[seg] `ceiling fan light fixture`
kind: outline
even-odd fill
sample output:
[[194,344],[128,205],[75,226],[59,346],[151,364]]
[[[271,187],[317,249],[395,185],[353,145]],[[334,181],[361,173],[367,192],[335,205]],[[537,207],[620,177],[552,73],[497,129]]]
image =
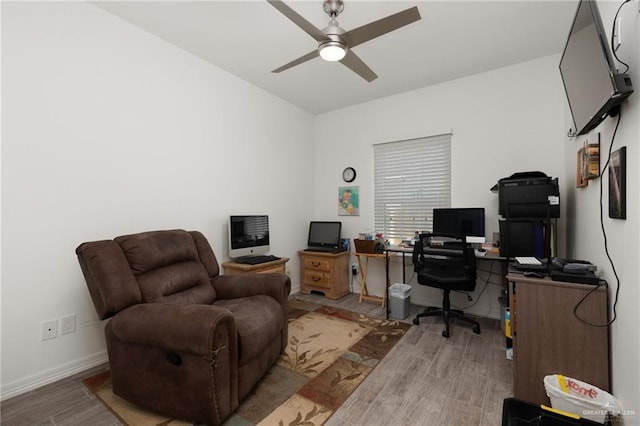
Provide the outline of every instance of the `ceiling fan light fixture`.
[[339,61],[345,57],[346,53],[346,46],[338,41],[329,41],[324,43],[319,46],[319,54],[323,60],[334,62]]

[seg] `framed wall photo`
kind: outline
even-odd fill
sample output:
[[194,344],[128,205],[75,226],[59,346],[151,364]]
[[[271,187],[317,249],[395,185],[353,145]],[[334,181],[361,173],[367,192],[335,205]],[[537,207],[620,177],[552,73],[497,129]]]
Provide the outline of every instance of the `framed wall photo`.
[[609,166],[609,218],[626,219],[626,147],[622,147],[611,154]]
[[588,186],[588,180],[584,176],[584,168],[583,164],[584,156],[584,148],[580,148],[577,152],[576,175],[576,188],[580,188]]
[[597,143],[591,143],[587,140],[584,141],[583,146],[583,178],[587,180],[591,180],[596,178],[600,176],[600,132],[597,135],[598,138]]
[[338,214],[341,216],[359,216],[359,186],[352,186],[350,187],[339,187],[338,210]]

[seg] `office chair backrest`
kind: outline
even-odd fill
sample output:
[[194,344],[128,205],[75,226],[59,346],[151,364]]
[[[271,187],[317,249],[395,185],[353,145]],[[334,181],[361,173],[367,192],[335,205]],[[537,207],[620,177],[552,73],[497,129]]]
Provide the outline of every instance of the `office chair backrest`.
[[[445,289],[453,290],[474,291],[476,283],[476,262],[474,249],[466,242],[464,237],[439,234],[421,234],[419,240],[415,244],[413,253],[414,269],[417,273],[417,279],[419,284]],[[447,241],[445,245],[436,245],[433,241],[441,241],[445,239]]]

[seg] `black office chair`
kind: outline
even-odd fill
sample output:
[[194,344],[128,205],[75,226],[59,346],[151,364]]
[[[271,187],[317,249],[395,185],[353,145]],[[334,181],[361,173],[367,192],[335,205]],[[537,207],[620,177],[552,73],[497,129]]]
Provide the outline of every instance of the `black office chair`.
[[442,307],[429,307],[423,312],[418,314],[413,321],[414,324],[419,325],[419,318],[429,316],[440,316],[444,319],[445,329],[442,333],[443,337],[449,337],[449,319],[453,317],[472,324],[474,333],[480,334],[480,326],[478,322],[465,316],[461,310],[450,309],[450,291],[457,291],[472,292],[476,285],[476,262],[474,250],[466,241],[464,237],[440,234],[421,234],[419,239],[414,246],[413,257],[414,268],[417,274],[417,280],[419,284],[437,288],[444,290],[444,297]]

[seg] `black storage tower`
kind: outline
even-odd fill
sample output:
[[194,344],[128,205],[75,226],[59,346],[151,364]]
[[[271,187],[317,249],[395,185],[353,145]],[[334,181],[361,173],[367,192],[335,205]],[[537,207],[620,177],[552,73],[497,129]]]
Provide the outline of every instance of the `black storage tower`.
[[552,241],[553,225],[550,219],[560,217],[560,201],[558,179],[553,179],[541,172],[522,172],[499,180],[498,184],[499,200],[499,213],[504,219],[500,221],[500,255],[507,258],[513,258],[519,256],[530,256],[540,258],[550,258]]

